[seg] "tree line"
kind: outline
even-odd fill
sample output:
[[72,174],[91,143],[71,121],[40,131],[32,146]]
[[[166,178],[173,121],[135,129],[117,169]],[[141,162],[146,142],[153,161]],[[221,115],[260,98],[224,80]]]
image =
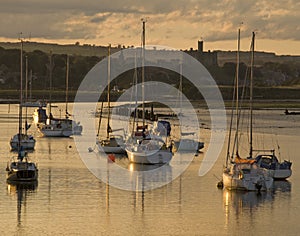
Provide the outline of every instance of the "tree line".
[[[66,74],[66,54],[56,54],[46,53],[39,50],[35,50],[30,52],[23,51],[23,75],[25,75],[27,69],[31,89],[34,91],[43,90],[49,90],[50,84],[50,55],[52,58],[53,65],[52,74],[52,87],[54,91],[64,91],[66,86],[65,82]],[[254,85],[258,87],[291,86],[300,85],[300,63],[295,62],[291,63],[266,62],[261,66],[254,67]],[[5,49],[0,46],[0,85],[2,90],[18,90],[20,86],[20,49]],[[90,69],[98,63],[104,57],[73,55],[69,55],[69,90],[73,91],[77,90],[81,82]],[[219,86],[233,86],[236,69],[236,64],[232,62],[228,62],[220,66],[215,65],[206,67]],[[146,80],[156,80],[172,84],[177,88],[179,85],[179,77],[177,73],[160,68],[148,68],[149,75],[146,75]],[[111,88],[115,85],[121,90],[126,89],[131,86],[134,71],[128,71],[113,80]],[[189,81],[184,80],[183,85],[183,92],[191,96],[195,95],[195,89]],[[246,76],[248,67],[245,63],[240,63],[239,78],[243,81]]]

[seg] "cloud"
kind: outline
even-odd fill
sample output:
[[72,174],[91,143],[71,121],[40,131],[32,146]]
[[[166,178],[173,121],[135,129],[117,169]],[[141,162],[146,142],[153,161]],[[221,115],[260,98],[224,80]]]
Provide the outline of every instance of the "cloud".
[[251,1],[229,0],[163,0],[141,1],[127,0],[100,1],[96,0],[70,0],[63,2],[59,0],[46,1],[34,0],[1,0],[0,16],[1,20],[0,31],[2,37],[14,38],[19,32],[30,33],[40,38],[55,39],[94,40],[97,44],[113,42],[129,45],[139,45],[141,28],[140,20],[143,16],[148,18],[147,29],[147,37],[148,41],[172,46],[177,44],[181,48],[187,47],[196,39],[202,37],[207,41],[214,42],[236,39],[237,29],[243,21],[242,36],[248,38],[252,31],[256,30],[262,39],[300,40],[299,22],[300,2],[296,0],[255,0]]
[[100,13],[98,14],[93,17],[91,17],[90,22],[93,23],[100,23],[105,22],[110,16],[111,18],[112,13]]

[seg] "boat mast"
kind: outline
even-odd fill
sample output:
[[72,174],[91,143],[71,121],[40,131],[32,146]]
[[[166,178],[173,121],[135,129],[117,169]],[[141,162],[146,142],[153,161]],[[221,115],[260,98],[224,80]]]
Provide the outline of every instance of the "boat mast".
[[146,19],[142,18],[141,20],[142,20],[143,31],[142,32],[142,110],[143,128],[145,127],[145,105],[144,103],[145,95],[144,87],[145,71],[144,65],[145,61],[145,29]]
[[250,158],[252,158],[253,152],[253,123],[252,125],[253,121],[253,76],[254,58],[254,52],[255,32],[252,32],[251,52],[251,62],[250,79],[250,144],[250,154],[249,152]]
[[111,70],[110,65],[110,58],[111,44],[109,44],[108,49],[108,63],[107,74],[108,72],[107,77],[108,82],[107,89],[107,98],[108,110],[107,127],[107,139],[109,139],[109,134],[111,130],[110,125],[110,68]]
[[52,72],[53,68],[52,57],[52,51],[50,51],[49,60],[49,77],[50,83],[49,87],[50,85],[49,94],[49,114],[51,118],[51,108],[52,92]]
[[25,67],[26,65],[25,72],[25,102],[27,102],[28,96],[28,58],[26,54],[25,59]]
[[99,115],[98,129],[97,133],[97,137],[99,137],[100,133],[101,121],[102,121],[103,107],[103,101],[102,101]]
[[65,110],[65,115],[67,119],[68,117],[68,87],[69,81],[68,83],[69,79],[69,55],[67,55],[66,62],[66,93],[65,97],[66,95],[65,100],[66,102],[65,107],[66,105]]
[[32,101],[32,70],[30,70],[29,79],[28,83],[29,81],[29,101]]
[[[137,96],[138,91],[137,86],[138,82],[137,65],[137,57],[135,52],[135,60],[134,75],[134,79],[133,83],[135,86],[135,102],[134,111],[132,127],[133,127],[132,130],[132,135],[133,133],[135,128],[135,124],[137,116],[137,106],[138,108],[137,103],[138,105]],[[131,115],[131,111],[130,109],[130,113]]]
[[240,49],[240,27],[238,30],[238,42],[237,49],[238,47],[237,54],[237,58],[236,75],[236,136],[235,134],[236,141],[235,139],[236,147],[236,155],[239,156],[238,147],[239,149],[238,142],[238,137],[239,131],[238,133],[239,123],[239,73]]
[[[234,86],[232,95],[231,112],[231,116],[229,130],[228,139],[227,152],[225,166],[226,168],[228,165],[228,161],[230,157],[231,140],[232,132],[233,123],[234,117],[234,105],[235,101],[236,85],[236,77],[237,79],[236,75],[234,81]],[[232,154],[232,159],[233,157],[233,152]]]
[[[25,72],[25,103],[29,102],[28,101],[28,91],[27,93],[28,89],[28,58],[29,57],[25,56],[26,61],[25,62],[26,67]],[[27,111],[28,113],[27,109],[28,109],[26,104],[25,111],[25,135],[27,135],[27,126],[28,128],[27,119]]]
[[20,47],[20,97],[19,114],[19,125],[18,130],[19,128],[18,137],[18,150],[19,152],[21,148],[21,144],[22,126],[22,114],[23,96],[23,40],[20,34],[21,49]]
[[182,67],[183,63],[181,61],[180,66],[180,81],[179,85],[180,99],[180,113],[178,114],[182,115],[182,95],[183,91],[182,80]]

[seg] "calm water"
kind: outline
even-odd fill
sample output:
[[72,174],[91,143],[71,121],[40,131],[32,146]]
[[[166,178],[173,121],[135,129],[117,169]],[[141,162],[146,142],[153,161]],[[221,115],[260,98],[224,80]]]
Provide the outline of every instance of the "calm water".
[[[300,116],[284,116],[281,110],[262,110],[256,111],[255,125],[260,131],[255,142],[257,146],[267,147],[280,145],[280,152],[282,159],[289,159],[293,161],[293,175],[288,181],[275,183],[275,188],[273,192],[260,194],[252,193],[237,193],[217,189],[216,185],[220,176],[224,159],[225,148],[212,169],[203,177],[198,177],[198,171],[210,141],[209,117],[206,110],[199,110],[202,124],[201,139],[206,145],[202,153],[195,157],[189,167],[184,173],[169,184],[155,190],[136,192],[120,190],[98,180],[85,166],[77,153],[73,138],[51,138],[39,137],[34,128],[30,130],[37,138],[36,150],[29,157],[38,162],[39,170],[39,177],[37,185],[19,186],[10,185],[6,184],[5,169],[7,160],[14,154],[9,151],[9,138],[17,132],[17,121],[16,116],[17,106],[11,104],[8,116],[8,105],[0,105],[0,222],[0,235],[267,235],[299,235],[300,227],[299,223],[300,213],[300,147],[299,143],[300,123]],[[127,159],[121,158],[116,160],[124,167],[128,166]],[[172,164],[169,171],[166,175],[172,175]]]

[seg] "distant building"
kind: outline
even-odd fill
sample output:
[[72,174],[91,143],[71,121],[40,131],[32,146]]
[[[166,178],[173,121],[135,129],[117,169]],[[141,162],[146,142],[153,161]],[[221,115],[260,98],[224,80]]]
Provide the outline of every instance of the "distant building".
[[217,52],[213,51],[212,53],[210,50],[206,52],[203,51],[203,46],[204,42],[202,40],[198,40],[198,49],[196,50],[192,49],[194,48],[190,48],[190,50],[183,51],[193,57],[199,61],[205,66],[218,66],[218,61]]
[[[178,57],[178,51],[176,50],[158,49],[155,47],[146,49],[145,58],[146,61],[158,65],[168,65],[171,69],[172,67],[176,68],[180,64],[180,60]],[[218,52],[216,51],[210,52],[212,51],[204,51],[203,48],[204,43],[201,39],[198,42],[198,47],[197,51],[192,48],[183,51],[194,58],[200,62],[206,67],[214,66],[218,66]],[[112,57],[111,61],[115,63],[129,63],[134,64],[136,59],[134,56],[129,53],[124,53],[122,48],[117,58]],[[138,54],[137,62],[140,63],[139,59],[140,54]],[[135,48],[138,50],[141,48]]]

